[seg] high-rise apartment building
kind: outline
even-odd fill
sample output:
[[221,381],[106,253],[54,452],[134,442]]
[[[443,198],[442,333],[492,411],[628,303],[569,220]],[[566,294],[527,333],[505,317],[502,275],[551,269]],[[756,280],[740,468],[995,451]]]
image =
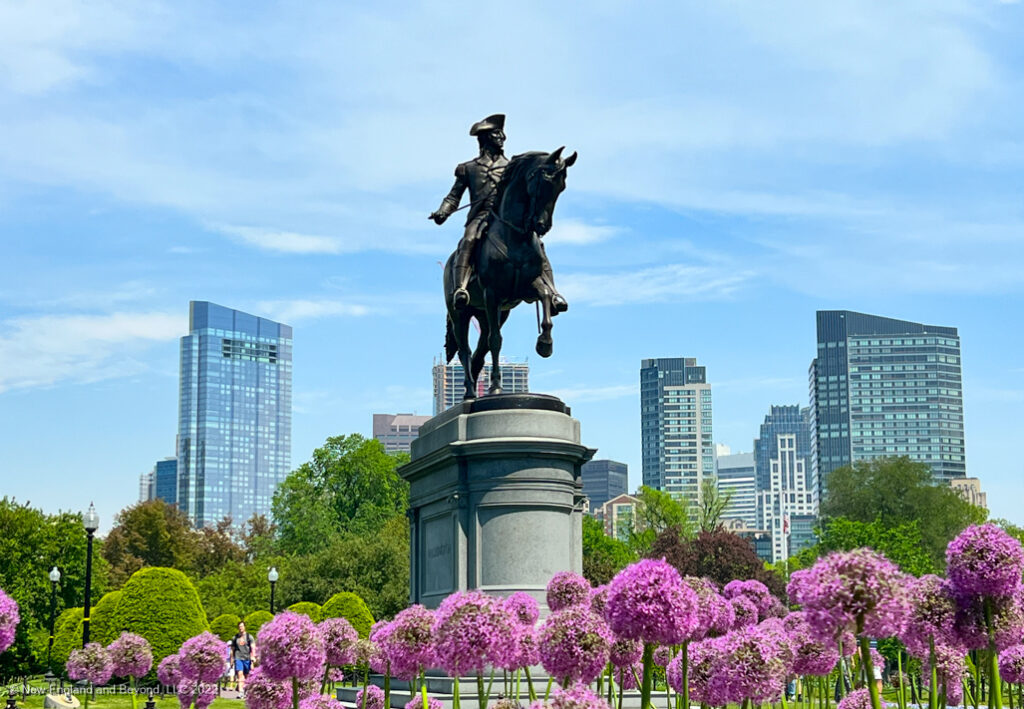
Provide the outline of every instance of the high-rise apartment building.
[[210,525],[229,515],[237,526],[245,523],[254,514],[269,514],[274,490],[290,471],[292,398],[292,327],[205,301],[190,302],[189,334],[181,339],[179,423],[177,446],[177,504],[197,527]]
[[[436,359],[433,365],[433,397],[434,401],[433,412],[436,415],[463,401],[465,392],[465,378],[463,366],[455,360],[448,364]],[[499,361],[501,372],[502,386],[504,393],[528,393],[528,383],[529,367],[527,361],[501,357]],[[490,385],[491,366],[489,362],[484,365],[477,382],[477,396],[485,396]]]
[[589,461],[581,466],[581,474],[584,494],[588,499],[589,509],[592,513],[609,500],[627,493],[628,487],[628,468],[627,464],[611,460],[603,459]]
[[817,354],[809,369],[812,462],[822,496],[827,488],[828,473],[854,461],[889,456],[904,456],[929,465],[936,480],[946,481],[966,477],[960,344],[957,328],[934,326],[848,311],[817,311]]
[[373,438],[382,442],[386,452],[391,453],[404,452],[409,454],[412,441],[417,438],[420,427],[430,419],[430,417],[410,414],[373,414],[372,426],[373,430]]
[[642,461],[642,480],[644,485],[697,502],[703,481],[714,477],[714,452],[712,440],[712,398],[704,366],[698,366],[696,358],[659,358],[642,360],[640,375]]
[[139,493],[138,502],[146,502],[154,498],[154,472],[153,470],[140,474],[139,481]]
[[715,466],[718,491],[720,495],[729,499],[722,515],[723,522],[741,520],[744,528],[753,529],[757,523],[757,495],[755,479],[754,453],[729,453],[727,447],[716,446]]

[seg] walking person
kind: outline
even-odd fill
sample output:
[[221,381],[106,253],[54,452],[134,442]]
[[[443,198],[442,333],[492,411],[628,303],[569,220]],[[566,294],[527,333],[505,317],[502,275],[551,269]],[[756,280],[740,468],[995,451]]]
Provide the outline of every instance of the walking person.
[[241,699],[245,697],[245,681],[251,671],[253,663],[257,661],[255,639],[246,630],[244,622],[239,622],[238,627],[238,632],[231,641],[231,657],[234,669],[237,687]]

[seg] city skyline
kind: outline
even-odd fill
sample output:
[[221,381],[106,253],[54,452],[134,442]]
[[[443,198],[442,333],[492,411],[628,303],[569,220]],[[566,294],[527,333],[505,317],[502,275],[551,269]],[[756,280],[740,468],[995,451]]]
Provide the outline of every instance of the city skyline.
[[[505,113],[506,154],[565,147],[579,153],[544,243],[569,311],[554,318],[554,356],[535,357],[536,315],[520,307],[505,325],[503,353],[530,358],[530,390],[560,396],[580,421],[583,443],[630,467],[630,490],[641,481],[638,362],[646,358],[690,355],[706,366],[714,397],[714,441],[747,451],[768,405],[808,404],[808,364],[816,354],[816,311],[841,309],[957,328],[961,344],[967,475],[980,478],[993,516],[1024,522],[1013,501],[1024,496],[1024,464],[1013,448],[1024,412],[1024,331],[1011,324],[1024,306],[1024,223],[1020,195],[1024,61],[1018,50],[1024,5],[955,3],[734,6],[665,4],[564,6],[527,2],[514,7],[352,6],[313,2],[258,12],[157,1],[152,4],[107,4],[82,11],[40,2],[0,8],[0,117],[0,236],[7,268],[0,289],[0,492],[53,510],[82,510],[94,499],[104,528],[138,496],[138,475],[172,450],[177,408],[178,347],[189,299],[222,303],[296,328],[292,464],[303,463],[328,436],[370,432],[372,412],[432,412],[431,365],[444,341],[441,267],[461,236],[461,219],[437,226],[426,218],[450,188],[454,166],[478,153],[469,126],[490,113]],[[467,63],[483,21],[521,39],[521,57]]]

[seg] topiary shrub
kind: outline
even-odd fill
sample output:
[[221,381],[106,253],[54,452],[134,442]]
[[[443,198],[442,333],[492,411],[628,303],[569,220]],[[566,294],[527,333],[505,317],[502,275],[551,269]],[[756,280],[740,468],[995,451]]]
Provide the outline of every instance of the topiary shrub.
[[91,610],[90,617],[90,640],[107,645],[118,637],[124,628],[119,628],[114,625],[116,609],[121,597],[121,590],[110,592],[104,595]]
[[299,602],[287,607],[289,611],[307,616],[315,623],[321,622],[321,606],[313,602]]
[[[62,674],[71,651],[82,646],[82,621],[84,616],[83,608],[68,608],[60,614],[54,624],[54,642],[51,655],[53,668],[58,674]],[[42,658],[45,662],[45,651]]]
[[255,636],[263,625],[273,619],[274,616],[266,610],[259,610],[248,614],[243,619],[245,623],[247,632]]
[[224,641],[230,641],[236,634],[238,625],[241,621],[238,615],[231,614],[221,614],[214,619],[210,624],[210,631]]
[[122,588],[122,595],[115,614],[115,628],[126,629],[147,639],[151,645],[155,666],[168,655],[176,653],[184,641],[207,630],[209,626],[196,589],[183,573],[175,569],[160,567],[144,567],[132,575]]
[[375,621],[368,607],[361,597],[351,592],[340,592],[331,597],[322,607],[320,613],[321,619],[341,617],[346,618],[357,631],[362,638],[368,637],[371,628]]

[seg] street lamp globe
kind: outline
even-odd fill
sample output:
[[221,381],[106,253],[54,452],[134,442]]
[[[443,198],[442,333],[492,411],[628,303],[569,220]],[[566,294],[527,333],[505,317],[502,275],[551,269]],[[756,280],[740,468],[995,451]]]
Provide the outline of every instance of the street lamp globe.
[[268,573],[268,582],[275,583],[279,578],[279,573],[275,567],[271,567]]
[[85,530],[90,533],[94,533],[99,527],[99,518],[93,503],[90,503],[90,507],[83,517],[83,522]]
[[49,573],[49,580],[55,584],[59,582],[61,577],[61,574],[58,568],[54,566]]

